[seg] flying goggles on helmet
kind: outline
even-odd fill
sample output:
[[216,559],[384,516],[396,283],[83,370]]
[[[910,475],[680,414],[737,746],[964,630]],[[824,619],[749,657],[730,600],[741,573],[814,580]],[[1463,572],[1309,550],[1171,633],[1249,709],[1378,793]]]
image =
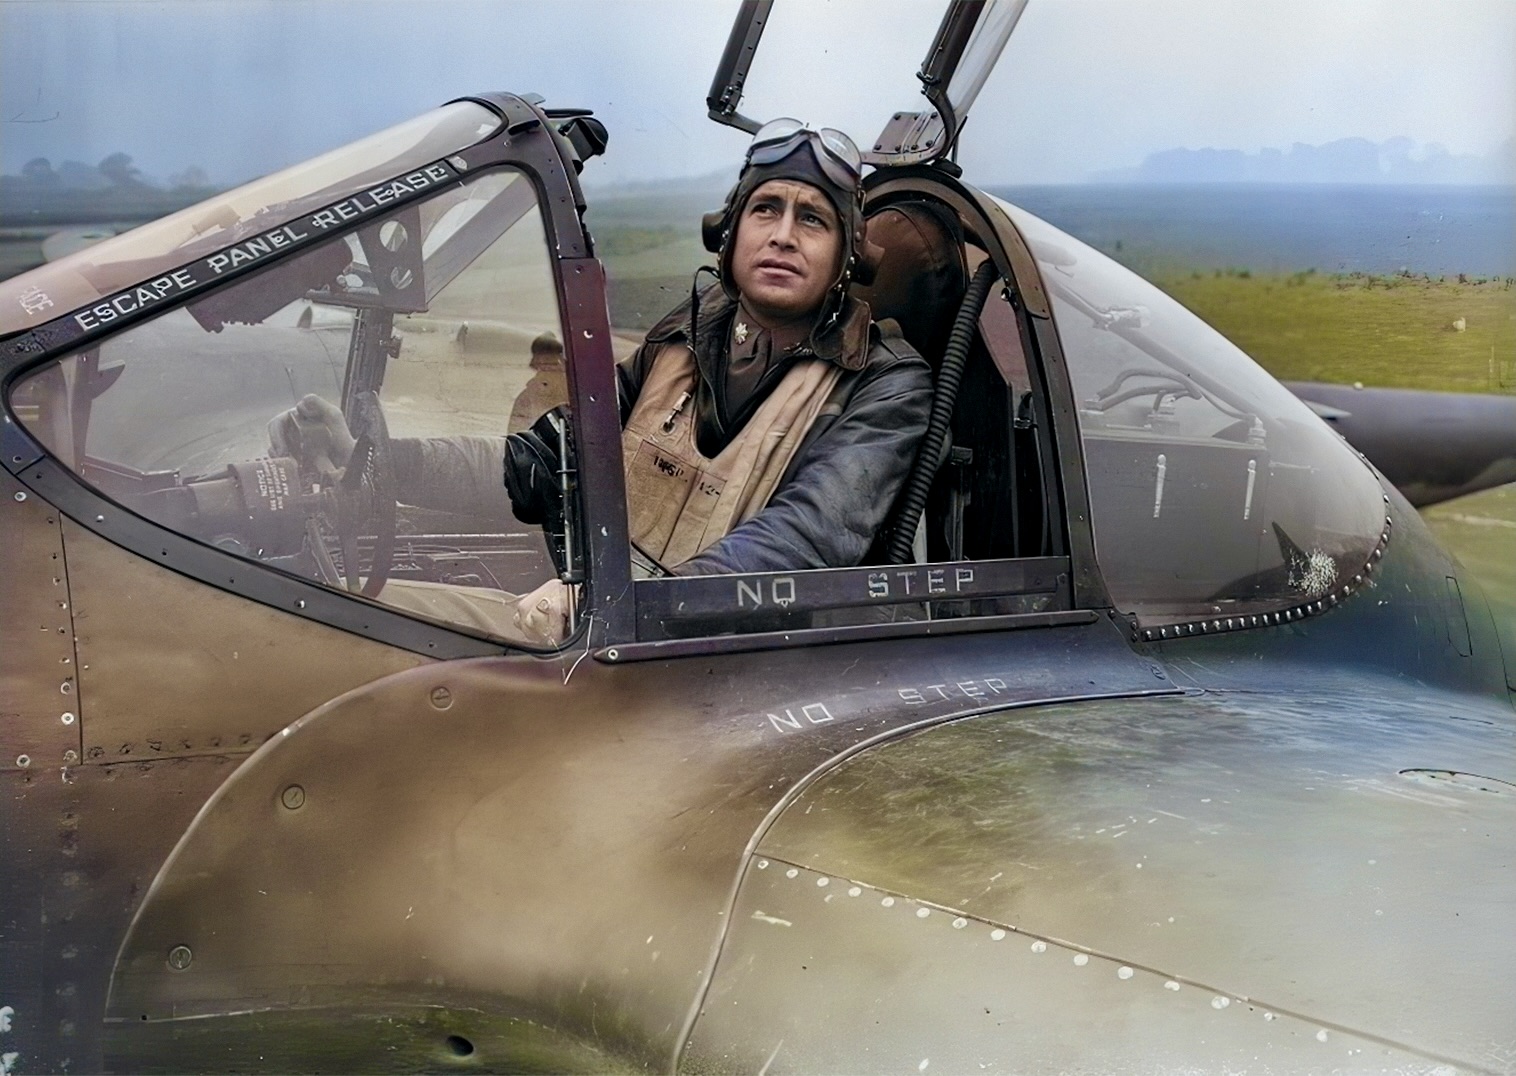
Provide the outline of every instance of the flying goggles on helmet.
[[803,143],[809,142],[819,165],[831,181],[845,189],[856,189],[861,180],[862,158],[857,146],[847,134],[834,128],[811,129],[801,121],[793,118],[779,118],[764,124],[755,134],[745,159],[744,170],[753,165],[771,164],[785,158]]

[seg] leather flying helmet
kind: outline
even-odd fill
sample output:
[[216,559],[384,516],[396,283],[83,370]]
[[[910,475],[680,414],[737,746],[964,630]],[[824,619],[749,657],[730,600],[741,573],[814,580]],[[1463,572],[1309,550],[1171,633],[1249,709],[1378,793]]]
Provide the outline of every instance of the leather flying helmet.
[[830,284],[827,305],[835,316],[841,295],[851,279],[866,283],[872,278],[875,258],[870,256],[862,213],[861,157],[855,144],[845,133],[831,128],[812,130],[798,120],[786,118],[768,122],[756,133],[744,161],[742,172],[720,211],[706,214],[701,222],[705,249],[717,254],[721,284],[728,295],[736,299],[737,291],[731,268],[732,240],[738,219],[752,192],[768,180],[781,179],[803,182],[820,190],[833,206],[842,224],[845,255],[837,279]]

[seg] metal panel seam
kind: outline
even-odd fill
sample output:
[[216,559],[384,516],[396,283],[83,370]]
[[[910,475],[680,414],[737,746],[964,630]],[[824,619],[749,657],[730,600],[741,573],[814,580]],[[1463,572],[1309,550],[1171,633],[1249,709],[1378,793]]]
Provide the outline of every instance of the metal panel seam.
[[1185,690],[1170,687],[1158,689],[1079,695],[980,707],[932,717],[883,731],[856,743],[825,760],[791,785],[763,818],[745,847],[722,915],[723,925],[706,964],[701,985],[682,1026],[669,1071],[678,1072],[695,1024],[705,1004],[730,928],[739,893],[756,849],[774,823],[803,792],[833,769],[855,756],[880,744],[934,727],[989,714],[1040,706],[1091,701],[1185,695]]
[[[1466,1060],[1425,1050],[1404,1042],[1349,1025],[1322,1019],[1318,1016],[1275,1004],[1253,995],[1240,995],[1212,984],[1116,954],[1087,946],[1075,941],[1024,929],[1013,924],[876,885],[858,878],[849,878],[848,881],[914,904],[935,909],[968,920],[1115,963],[1206,991],[1220,997],[1241,1001],[1308,1024],[1418,1056],[1437,1063],[1494,1075],[1498,1070],[1473,1066]],[[821,875],[827,874],[813,866],[769,854],[763,858],[772,864],[779,864]]]

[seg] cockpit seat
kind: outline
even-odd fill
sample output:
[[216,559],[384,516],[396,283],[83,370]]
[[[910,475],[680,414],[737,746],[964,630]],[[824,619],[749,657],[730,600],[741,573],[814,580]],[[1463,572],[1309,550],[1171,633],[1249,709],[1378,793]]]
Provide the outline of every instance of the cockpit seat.
[[[1020,512],[1018,490],[1037,500],[1036,452],[1018,459],[1016,422],[1019,393],[998,368],[980,332],[974,334],[951,420],[952,453],[934,479],[923,515],[925,547],[916,554],[932,561],[1016,556],[1039,550],[1042,512]],[[879,248],[874,278],[869,287],[856,286],[853,293],[870,304],[875,320],[895,319],[907,341],[937,370],[940,366],[969,281],[968,254],[958,214],[938,201],[922,198],[889,203],[867,216],[867,242]],[[1003,302],[997,294],[989,302]],[[882,556],[882,544],[873,551]]]
[[876,269],[870,286],[854,286],[854,295],[870,305],[875,321],[894,319],[899,325],[903,336],[936,369],[940,364],[968,281],[962,235],[956,214],[943,205],[926,199],[892,203],[867,215],[867,238],[870,245],[878,248]]

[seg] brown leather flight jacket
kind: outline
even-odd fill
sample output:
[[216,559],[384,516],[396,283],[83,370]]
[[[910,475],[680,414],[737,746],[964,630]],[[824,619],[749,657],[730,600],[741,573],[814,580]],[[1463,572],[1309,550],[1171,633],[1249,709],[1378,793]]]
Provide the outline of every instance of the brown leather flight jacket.
[[[928,421],[932,391],[930,367],[889,322],[873,325],[867,305],[848,297],[837,320],[796,351],[795,357],[821,357],[842,372],[764,507],[673,570],[680,575],[742,573],[854,566],[863,563],[905,480]],[[656,357],[672,342],[684,342],[693,352],[698,373],[693,402],[696,442],[704,455],[717,456],[742,430],[722,428],[713,387],[722,373],[737,303],[714,285],[697,296],[696,339],[691,340],[691,303],[683,303],[653,328],[637,352],[617,366],[621,420],[625,426]],[[793,364],[775,362],[754,394],[755,403],[764,399]]]

